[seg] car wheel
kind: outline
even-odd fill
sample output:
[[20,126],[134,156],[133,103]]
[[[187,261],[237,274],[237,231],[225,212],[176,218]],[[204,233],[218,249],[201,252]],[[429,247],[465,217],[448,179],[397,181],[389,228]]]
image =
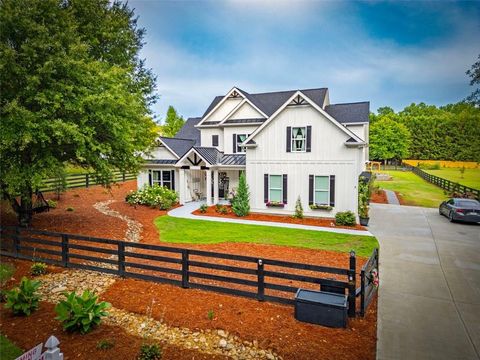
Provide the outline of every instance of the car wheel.
[[441,207],[439,207],[439,215],[443,215]]
[[453,212],[451,210],[448,217],[448,218],[450,222],[454,222]]

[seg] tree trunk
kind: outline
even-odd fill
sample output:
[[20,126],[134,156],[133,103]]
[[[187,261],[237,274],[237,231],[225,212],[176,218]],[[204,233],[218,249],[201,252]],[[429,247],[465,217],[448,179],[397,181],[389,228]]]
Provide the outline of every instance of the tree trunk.
[[19,224],[22,227],[26,227],[30,225],[32,219],[33,211],[32,195],[32,191],[30,188],[28,191],[21,195],[20,200],[20,205],[18,209],[17,215]]

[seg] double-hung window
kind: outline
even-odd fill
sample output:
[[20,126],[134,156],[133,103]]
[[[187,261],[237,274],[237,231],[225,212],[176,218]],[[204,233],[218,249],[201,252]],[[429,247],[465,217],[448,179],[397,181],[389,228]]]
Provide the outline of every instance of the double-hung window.
[[282,203],[283,199],[283,186],[282,175],[269,175],[269,199],[268,197],[269,202],[275,202]]
[[152,171],[152,185],[157,184],[161,186],[167,187],[168,189],[172,189],[172,174],[171,170],[156,170]]
[[292,152],[305,152],[306,150],[306,138],[307,128],[305,127],[293,127],[291,133],[291,146]]
[[314,181],[314,203],[317,205],[327,205],[329,204],[330,194],[330,177],[328,176],[315,176]]
[[242,147],[240,147],[240,143],[241,144],[245,141],[248,136],[247,134],[236,134],[236,153],[244,153],[245,151],[246,150]]

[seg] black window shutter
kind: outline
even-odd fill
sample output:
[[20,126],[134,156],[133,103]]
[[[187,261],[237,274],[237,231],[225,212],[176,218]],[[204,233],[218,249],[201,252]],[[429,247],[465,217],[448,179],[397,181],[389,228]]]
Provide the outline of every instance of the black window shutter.
[[236,134],[233,134],[233,153],[236,153],[237,151],[237,139]]
[[175,170],[171,170],[171,190],[175,190]]
[[334,207],[335,205],[335,175],[330,175],[330,206]]
[[311,152],[311,136],[312,128],[311,126],[307,126],[306,139],[306,152]]
[[287,127],[286,132],[286,152],[291,152],[291,127]]
[[309,205],[313,205],[314,203],[314,175],[309,175]]
[[212,135],[212,146],[218,146],[218,135]]
[[149,186],[152,186],[152,172],[150,169],[148,172],[149,182]]
[[264,203],[268,203],[269,197],[268,195],[269,191],[268,184],[269,176],[268,174],[264,174]]
[[283,203],[286,204],[287,204],[287,174],[283,174]]

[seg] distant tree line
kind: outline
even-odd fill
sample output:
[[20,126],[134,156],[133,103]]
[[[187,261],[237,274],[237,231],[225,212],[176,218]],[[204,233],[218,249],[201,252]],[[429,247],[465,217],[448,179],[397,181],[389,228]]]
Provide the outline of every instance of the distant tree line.
[[370,160],[384,160],[408,158],[415,159],[472,161],[480,162],[480,109],[471,103],[462,102],[439,107],[422,103],[409,105],[401,111],[396,113],[391,107],[380,107],[377,114],[371,114],[370,137]]

